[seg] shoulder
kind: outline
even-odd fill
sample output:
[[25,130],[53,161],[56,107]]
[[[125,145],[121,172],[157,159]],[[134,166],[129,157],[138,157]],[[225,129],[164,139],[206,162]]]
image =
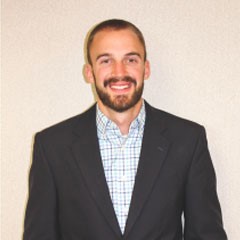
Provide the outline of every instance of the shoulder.
[[202,134],[205,134],[205,130],[204,127],[200,124],[196,122],[180,117],[162,110],[156,108],[146,103],[146,107],[147,117],[151,123],[156,128],[161,128],[162,130],[168,137],[178,139],[182,139],[195,137]]
[[88,128],[91,124],[95,124],[95,105],[89,108],[89,109],[82,113],[65,120],[51,126],[42,130],[36,134],[36,138],[38,138],[43,139],[47,141],[49,140],[57,142],[61,140],[62,141],[66,140],[66,141],[74,136],[75,131],[80,128],[83,130]]
[[157,109],[153,107],[149,106],[149,108],[146,115],[149,119],[146,118],[145,132],[147,136],[155,136],[155,138],[150,137],[147,139],[157,139],[159,136],[170,145],[172,150],[171,152],[174,156],[178,155],[182,159],[190,159],[199,144],[202,146],[207,147],[207,139],[205,129],[203,126],[193,121],[191,121],[164,111]]

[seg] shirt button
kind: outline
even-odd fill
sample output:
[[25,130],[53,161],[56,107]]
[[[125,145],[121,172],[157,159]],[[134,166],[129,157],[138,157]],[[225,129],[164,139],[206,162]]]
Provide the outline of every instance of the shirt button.
[[123,207],[123,212],[126,217],[128,214],[128,207],[126,206]]
[[126,175],[122,175],[121,180],[121,181],[125,182],[127,180]]

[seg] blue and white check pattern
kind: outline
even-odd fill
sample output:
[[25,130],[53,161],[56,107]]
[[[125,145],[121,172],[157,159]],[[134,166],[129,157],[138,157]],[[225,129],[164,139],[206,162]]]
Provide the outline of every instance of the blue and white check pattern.
[[124,136],[121,133],[117,125],[105,116],[97,105],[97,113],[96,118],[98,138],[99,139],[100,151],[106,179],[116,216],[118,220],[122,233],[124,233],[124,231],[128,214],[137,170],[141,148],[146,115],[144,102],[136,119],[131,123],[128,135]]

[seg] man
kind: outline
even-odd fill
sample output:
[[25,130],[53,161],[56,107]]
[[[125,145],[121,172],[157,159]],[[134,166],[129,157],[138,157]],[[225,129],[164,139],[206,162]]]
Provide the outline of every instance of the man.
[[[197,124],[177,117],[151,107],[142,97],[144,82],[150,75],[150,66],[146,56],[146,49],[144,39],[141,32],[131,23],[121,20],[108,20],[97,25],[90,33],[87,44],[87,54],[88,62],[85,67],[85,75],[88,81],[95,85],[98,96],[97,103],[86,112],[47,129],[37,134],[35,140],[33,160],[30,174],[29,197],[25,219],[24,240],[62,239],[71,240],[113,240],[117,239],[134,240],[178,240],[182,239],[191,240],[227,240],[226,234],[223,229],[221,213],[216,191],[215,175],[207,145],[204,128]],[[184,214],[184,230],[182,226],[182,214]]]

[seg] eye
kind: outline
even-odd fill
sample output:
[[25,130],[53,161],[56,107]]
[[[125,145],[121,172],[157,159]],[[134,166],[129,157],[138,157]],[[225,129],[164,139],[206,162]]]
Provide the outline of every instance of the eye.
[[106,60],[103,60],[99,63],[104,64],[105,64],[109,63],[109,59],[104,59]]
[[111,59],[109,58],[103,58],[99,60],[99,63],[102,65],[106,65],[111,63]]
[[129,62],[134,63],[132,62],[137,62],[137,60],[133,58],[131,58],[130,57]]
[[130,56],[132,57],[128,57],[126,60],[126,63],[129,64],[137,64],[139,61],[137,57],[133,56]]

